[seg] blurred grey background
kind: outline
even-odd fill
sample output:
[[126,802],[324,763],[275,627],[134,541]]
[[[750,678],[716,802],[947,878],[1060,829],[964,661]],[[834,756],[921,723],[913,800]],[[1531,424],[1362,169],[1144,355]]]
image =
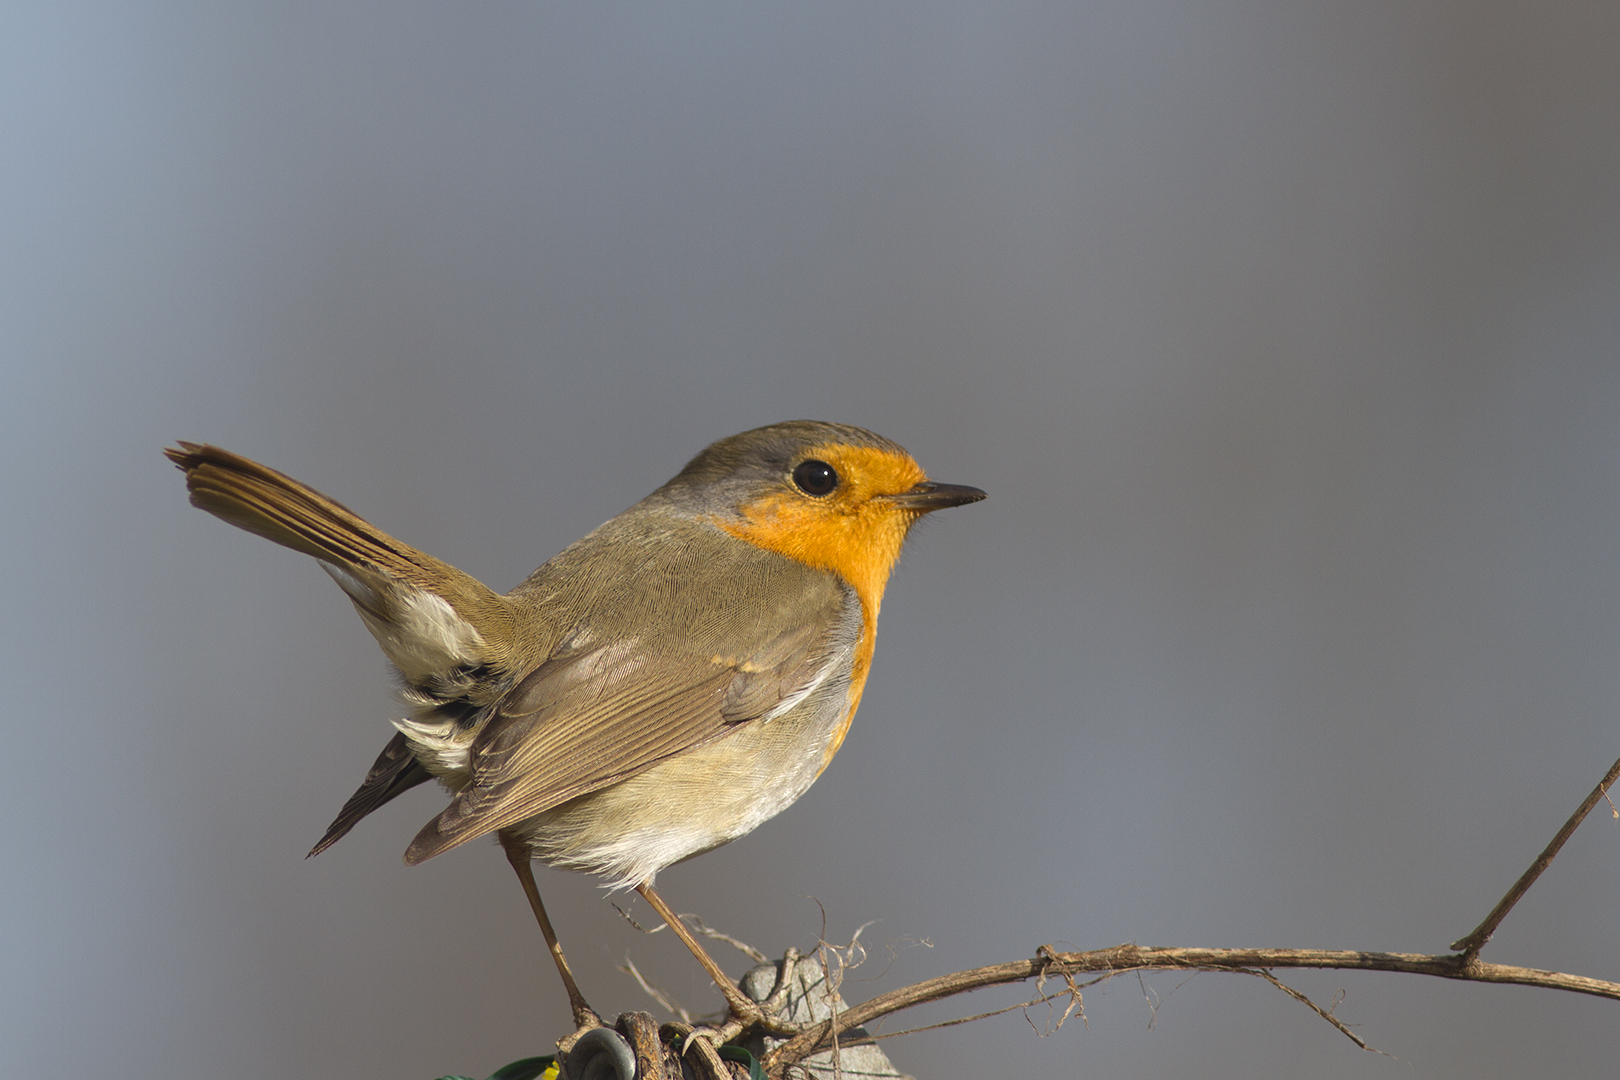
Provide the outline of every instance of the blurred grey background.
[[[443,797],[424,787],[377,814],[327,855],[302,859],[390,735],[391,689],[381,656],[340,594],[311,562],[193,511],[159,449],[174,438],[214,441],[293,474],[501,589],[654,487],[714,438],[800,416],[864,424],[904,443],[938,479],[984,486],[991,500],[929,521],[891,585],[872,684],[844,752],[808,797],[755,835],[659,878],[672,903],[771,952],[864,932],[874,957],[846,985],[849,998],[1058,945],[1323,946],[1435,953],[1478,922],[1620,752],[1620,7],[1590,2],[906,4],[48,4],[17,1],[0,11],[4,623],[10,817],[0,888],[5,964],[0,1049],[9,1076],[430,1078],[544,1052],[567,1009],[510,869],[482,842],[406,871],[399,855]],[[1019,1014],[891,1042],[895,1062],[920,1077],[1489,1077],[1606,1075],[1620,1046],[1620,1012],[1598,999],[1400,975],[1288,973],[1391,1058],[1368,1055],[1272,987],[1238,976],[1124,978],[1086,995],[1088,1022],[1042,1040]],[[1620,979],[1620,828],[1603,806],[1503,928],[1484,958]],[[586,878],[543,871],[540,882],[588,994],[603,1011],[648,1007],[623,959],[699,1010],[719,1000],[671,936],[642,937]],[[904,1019],[922,1023],[1018,1001],[1010,989]]]

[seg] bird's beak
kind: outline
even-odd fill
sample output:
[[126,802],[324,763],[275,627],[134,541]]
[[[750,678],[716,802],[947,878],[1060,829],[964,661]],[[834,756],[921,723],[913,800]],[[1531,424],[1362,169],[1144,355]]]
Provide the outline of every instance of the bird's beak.
[[986,492],[974,487],[924,481],[905,491],[883,497],[899,508],[918,513],[926,513],[940,509],[976,502],[986,498]]

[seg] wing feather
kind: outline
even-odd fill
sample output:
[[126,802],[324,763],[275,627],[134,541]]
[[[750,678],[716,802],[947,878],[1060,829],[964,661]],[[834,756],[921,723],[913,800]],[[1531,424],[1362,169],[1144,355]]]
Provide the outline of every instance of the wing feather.
[[474,741],[472,779],[440,816],[423,828],[406,852],[406,863],[415,864],[485,833],[506,828],[572,799],[638,774],[657,763],[721,737],[740,724],[764,722],[814,689],[853,648],[860,624],[859,601],[852,589],[825,573],[795,568],[783,574],[800,603],[780,603],[765,612],[739,613],[730,623],[656,649],[637,636],[550,659],[515,686]]

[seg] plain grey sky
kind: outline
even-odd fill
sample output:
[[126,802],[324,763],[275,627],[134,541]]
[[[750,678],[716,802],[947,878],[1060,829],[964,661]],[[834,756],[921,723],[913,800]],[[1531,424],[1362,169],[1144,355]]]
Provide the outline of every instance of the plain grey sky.
[[[318,860],[302,859],[390,734],[391,691],[382,659],[339,592],[307,561],[193,511],[160,448],[176,438],[215,441],[310,482],[405,539],[502,588],[661,482],[713,438],[796,416],[860,423],[904,443],[936,478],[985,487],[991,500],[929,521],[890,587],[872,682],[846,748],[809,796],[751,837],[660,877],[670,902],[773,953],[816,940],[865,931],[874,957],[845,988],[851,998],[1059,943],[1440,950],[1482,918],[1620,750],[1620,11],[1602,2],[1151,2],[1059,4],[8,4],[0,14],[0,387],[10,783],[0,1041],[8,1075],[431,1078],[545,1052],[567,1011],[509,868],[482,843],[406,871],[399,854],[443,799],[427,787],[386,808]],[[1620,1047],[1614,1004],[1566,995],[1384,975],[1290,974],[1393,1059],[1366,1054],[1275,990],[1239,976],[1147,979],[1122,980],[1087,993],[1088,1023],[1040,1040],[1019,1014],[891,1043],[895,1062],[919,1077],[1487,1077],[1603,1075]],[[1587,824],[1485,952],[1486,959],[1620,979],[1620,826],[1603,810]],[[543,871],[540,882],[588,995],[605,1012],[651,1006],[617,966],[626,957],[688,1005],[719,1001],[673,939],[636,933],[588,879]],[[1014,1002],[1009,990],[906,1021]]]

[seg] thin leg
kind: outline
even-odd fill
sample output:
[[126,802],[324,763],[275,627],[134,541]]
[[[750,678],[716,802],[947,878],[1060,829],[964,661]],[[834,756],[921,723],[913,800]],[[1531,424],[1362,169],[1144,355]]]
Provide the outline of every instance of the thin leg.
[[509,838],[505,833],[500,833],[500,840],[510,862],[519,878],[565,987],[576,1027],[600,1026],[602,1021],[586,1001],[578,988],[543,905],[532,871],[531,858],[526,846]]
[[685,925],[650,884],[636,885],[637,891],[644,897],[705,969],[725,997],[733,1017],[746,1021],[756,1021],[763,1016],[760,1006],[744,995],[703,948]]

